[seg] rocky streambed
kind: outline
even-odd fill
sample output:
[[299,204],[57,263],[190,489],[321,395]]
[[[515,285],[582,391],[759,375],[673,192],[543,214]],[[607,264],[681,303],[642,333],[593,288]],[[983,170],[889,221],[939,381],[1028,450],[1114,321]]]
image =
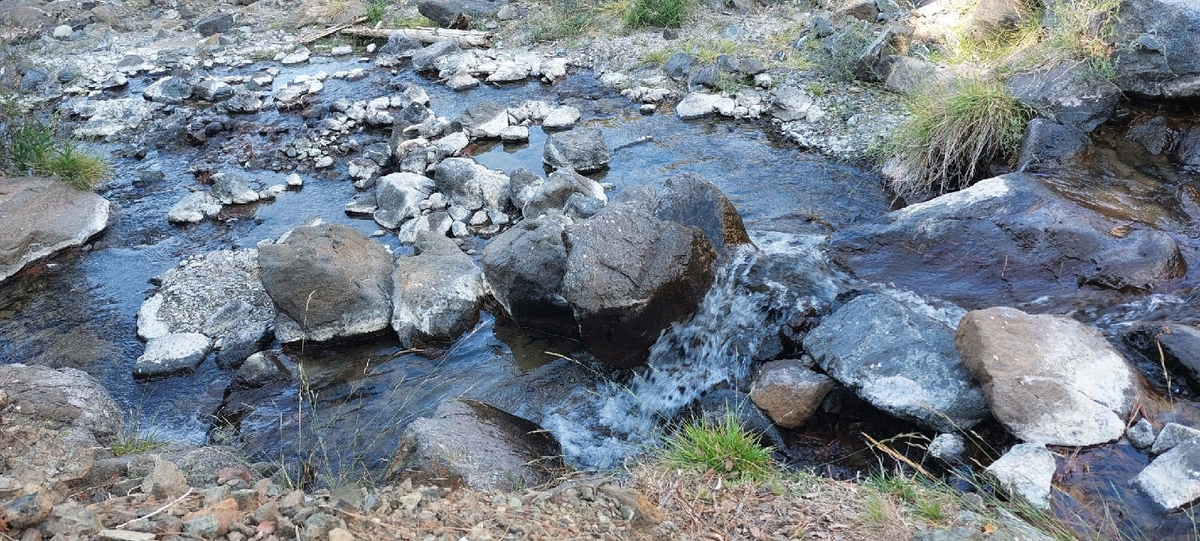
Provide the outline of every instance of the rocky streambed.
[[[757,85],[728,98],[694,92],[675,104],[669,79],[590,71],[561,55],[523,50],[463,50],[454,39],[425,44],[402,38],[319,53],[293,44],[267,61],[213,34],[196,48],[167,39],[91,53],[72,79],[34,87],[72,129],[113,156],[114,176],[99,192],[111,203],[107,232],[76,234],[75,249],[29,264],[2,285],[0,356],[9,362],[81,369],[100,381],[120,406],[165,439],[235,447],[264,473],[333,486],[353,476],[455,478],[484,488],[537,482],[545,471],[523,469],[531,457],[560,454],[575,468],[606,470],[639,453],[678,421],[735,411],[793,463],[848,477],[869,466],[843,458],[864,447],[857,432],[881,438],[916,430],[929,442],[911,454],[949,473],[974,459],[1016,496],[1065,516],[1089,517],[1121,501],[1118,528],[1184,538],[1194,532],[1189,506],[1200,490],[1186,472],[1195,469],[1198,294],[1197,177],[1182,153],[1197,125],[1189,118],[1141,102],[1088,137],[1040,119],[1031,125],[1018,170],[896,211],[878,175],[795,147],[776,134],[818,129],[825,118],[811,93],[773,82],[755,65],[737,64]],[[486,468],[492,428],[460,434],[473,421],[514,436],[515,475]],[[464,442],[465,461],[449,465],[431,449],[447,441]],[[11,207],[41,216],[37,207],[13,197]],[[521,438],[539,425],[554,438]],[[716,113],[742,120],[695,119]]]

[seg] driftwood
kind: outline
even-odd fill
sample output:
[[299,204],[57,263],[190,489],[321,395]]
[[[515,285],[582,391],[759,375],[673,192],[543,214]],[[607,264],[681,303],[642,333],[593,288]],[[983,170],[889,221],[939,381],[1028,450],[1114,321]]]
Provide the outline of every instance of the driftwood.
[[330,27],[318,32],[299,39],[299,43],[303,44],[307,44],[317,40],[328,36],[347,28],[367,21],[367,17],[363,15],[341,24]]
[[466,47],[489,47],[495,38],[493,33],[480,31],[422,27],[397,29],[375,29],[363,27],[350,27],[339,30],[341,33],[355,36],[373,38],[387,38],[393,34],[399,34],[410,37],[426,44],[446,39],[457,39],[460,45]]

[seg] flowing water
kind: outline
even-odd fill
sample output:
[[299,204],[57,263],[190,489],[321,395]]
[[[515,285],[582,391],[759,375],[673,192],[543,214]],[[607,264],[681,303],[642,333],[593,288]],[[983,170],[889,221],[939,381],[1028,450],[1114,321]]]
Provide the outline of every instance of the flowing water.
[[[608,468],[660,438],[662,427],[711,389],[744,387],[754,362],[781,354],[780,330],[797,312],[820,311],[846,289],[869,288],[895,297],[953,326],[966,310],[921,294],[921,284],[906,288],[856,281],[827,262],[820,247],[831,231],[884,219],[889,202],[874,174],[795,150],[765,135],[767,127],[746,123],[678,120],[668,109],[647,117],[582,74],[550,87],[534,83],[456,93],[405,72],[398,81],[417,83],[429,92],[434,112],[453,119],[471,102],[490,98],[512,106],[527,98],[579,106],[588,124],[601,128],[614,155],[611,168],[598,177],[622,190],[690,171],[714,182],[738,208],[758,250],[734,251],[722,261],[716,283],[694,316],[667,330],[653,348],[649,365],[631,373],[616,373],[589,362],[578,343],[520,329],[489,307],[477,327],[443,350],[405,351],[390,337],[331,347],[288,348],[281,356],[298,380],[269,389],[239,419],[241,444],[263,460],[313,460],[333,472],[379,471],[395,447],[398,432],[415,417],[430,413],[443,398],[474,397],[541,423],[558,437],[571,462],[584,468]],[[222,221],[179,227],[166,223],[166,211],[196,183],[188,165],[213,149],[166,144],[143,159],[115,158],[115,176],[100,192],[118,207],[108,231],[90,246],[40,263],[0,288],[0,360],[77,367],[103,380],[119,403],[167,439],[199,442],[227,435],[210,422],[233,375],[207,360],[195,374],[153,381],[133,380],[132,365],[144,346],[135,339],[135,311],[155,287],[151,280],[186,256],[216,249],[252,246],[315,218],[345,224],[372,235],[378,228],[372,221],[347,217],[341,208],[356,194],[343,166],[306,176],[303,189],[228,212]],[[1114,152],[1094,170],[1048,180],[1069,197],[1103,212],[1124,213],[1175,235],[1192,267],[1187,277],[1146,295],[1080,289],[1070,296],[1037,297],[1018,306],[1026,311],[1065,313],[1103,329],[1115,342],[1131,321],[1198,321],[1200,250],[1191,194],[1197,178],[1184,173],[1155,174],[1164,164],[1121,166]],[[1056,510],[1082,513],[1102,502],[1122,501],[1122,526],[1147,533],[1160,524],[1177,537],[1188,534],[1187,515],[1161,513],[1127,484],[1148,458],[1121,443],[1063,457]],[[852,403],[836,415],[821,413],[808,427],[786,433],[788,458],[833,469],[844,456],[863,449],[858,430],[882,437],[915,429],[901,422],[887,421],[867,406]],[[292,114],[266,112],[241,120],[247,128],[223,135],[267,151],[314,123]],[[467,150],[482,164],[511,173],[519,167],[539,171],[545,134],[534,126],[528,144],[474,144]],[[1165,399],[1144,405],[1159,418],[1200,426],[1191,388],[1177,377]],[[338,98],[386,95],[383,79],[356,82],[330,80],[318,99],[325,105]],[[1166,380],[1155,362],[1121,345],[1154,385],[1166,390]],[[284,69],[277,85],[297,75],[354,67],[348,62]],[[282,183],[283,173],[252,169],[251,176],[266,185]],[[133,183],[146,169],[163,171],[166,180]],[[390,234],[378,238],[399,254],[408,251]],[[387,132],[367,132],[364,143],[387,139]],[[986,292],[976,300],[988,306]],[[851,462],[843,476],[859,467]]]

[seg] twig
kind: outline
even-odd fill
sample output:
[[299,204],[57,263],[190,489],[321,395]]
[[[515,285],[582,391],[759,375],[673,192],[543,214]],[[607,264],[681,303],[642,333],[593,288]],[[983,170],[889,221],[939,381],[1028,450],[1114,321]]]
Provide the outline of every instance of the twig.
[[344,29],[366,21],[368,16],[362,15],[350,21],[337,25],[328,28],[306,37],[300,38],[299,43],[303,44],[307,44],[338,32]]
[[183,500],[193,492],[193,488],[189,487],[185,493],[176,499],[148,514],[134,519],[132,519],[113,528],[118,530],[123,529],[130,524],[139,520],[147,519],[173,506]]

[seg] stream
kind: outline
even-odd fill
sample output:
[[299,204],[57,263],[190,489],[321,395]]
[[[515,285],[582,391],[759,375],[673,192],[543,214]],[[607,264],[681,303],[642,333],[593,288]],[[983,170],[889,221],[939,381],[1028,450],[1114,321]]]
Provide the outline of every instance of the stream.
[[[456,92],[406,71],[397,77],[427,90],[435,113],[452,119],[477,100],[493,99],[510,106],[532,98],[579,107],[586,125],[602,129],[613,156],[609,170],[592,177],[625,190],[689,171],[714,182],[734,203],[759,251],[739,251],[722,262],[717,281],[693,317],[666,331],[652,350],[650,367],[622,374],[589,362],[579,343],[519,328],[489,304],[477,326],[453,343],[417,351],[404,351],[393,336],[343,345],[283,348],[281,357],[300,377],[273,390],[241,418],[239,437],[214,427],[212,419],[234,374],[207,359],[194,374],[150,381],[134,380],[131,367],[145,346],[134,335],[138,306],[156,289],[152,279],[188,256],[221,249],[254,247],[314,218],[350,226],[370,236],[380,228],[371,220],[347,216],[342,208],[356,194],[342,159],[330,170],[304,172],[304,188],[224,213],[221,218],[183,227],[166,223],[167,210],[197,184],[188,166],[215,147],[165,144],[139,159],[126,157],[118,145],[97,145],[95,150],[112,154],[113,176],[99,193],[116,206],[109,228],[89,246],[44,260],[0,287],[0,360],[80,369],[102,380],[118,403],[159,439],[200,444],[232,437],[257,460],[309,461],[330,474],[329,485],[384,468],[403,427],[447,398],[466,395],[540,423],[556,435],[572,464],[585,469],[612,469],[650,445],[697,400],[711,392],[745,386],[755,361],[771,359],[789,350],[778,342],[779,329],[798,311],[824,309],[844,290],[869,289],[889,295],[953,326],[967,310],[1005,304],[1033,313],[1063,313],[1101,329],[1159,393],[1141,406],[1156,419],[1200,426],[1196,389],[1180,374],[1167,372],[1119,339],[1131,321],[1200,321],[1200,224],[1180,196],[1198,176],[1138,156],[1118,144],[1100,145],[1095,162],[1074,175],[1043,179],[1066,197],[1108,215],[1125,216],[1170,233],[1191,267],[1187,276],[1144,294],[1082,288],[1069,294],[995,293],[984,272],[950,303],[933,296],[943,284],[906,282],[902,285],[862,281],[829,260],[821,249],[831,231],[885,220],[890,201],[876,174],[799,150],[769,135],[770,127],[759,123],[678,119],[668,107],[644,116],[637,105],[596,84],[591,73],[578,73],[552,87],[534,82]],[[1188,513],[1164,513],[1127,483],[1150,459],[1125,442],[1061,455],[1053,509],[1059,516],[1103,520],[1100,511],[1111,506],[1122,529],[1158,539],[1185,538],[1195,531]],[[859,435],[863,431],[878,440],[921,430],[850,398],[838,413],[822,412],[807,426],[783,433],[785,461],[838,477],[852,478],[879,466]],[[528,144],[474,143],[465,152],[485,166],[511,173],[518,168],[540,171],[545,132],[531,126]],[[296,134],[320,122],[266,108],[258,115],[237,117],[248,128],[214,138],[235,137],[262,149],[277,145],[280,133]],[[328,80],[317,102],[386,94],[379,80]],[[277,85],[299,75],[368,65],[341,61],[282,68]],[[264,186],[282,183],[286,172],[250,170],[248,175]],[[398,255],[410,252],[391,233],[376,237]],[[358,134],[365,143],[388,140],[386,130]],[[983,426],[978,431],[1007,444],[1002,428]],[[145,171],[162,171],[164,180],[140,181]],[[264,64],[226,73],[257,72]],[[486,241],[474,238],[475,258]]]

